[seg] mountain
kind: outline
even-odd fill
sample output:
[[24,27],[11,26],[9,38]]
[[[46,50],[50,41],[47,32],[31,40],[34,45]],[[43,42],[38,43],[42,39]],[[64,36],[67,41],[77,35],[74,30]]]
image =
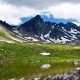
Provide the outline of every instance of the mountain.
[[24,23],[19,26],[14,30],[13,31],[16,35],[18,37],[24,40],[31,41],[44,41],[48,42],[61,43],[66,43],[78,41],[80,40],[80,27],[73,23],[69,22],[65,23],[67,24],[61,23],[57,23],[46,21],[46,22],[42,19],[40,15],[38,15],[34,17],[28,21]]
[[13,28],[14,30],[16,26],[12,26],[5,22],[1,21],[0,22],[0,42],[15,43],[16,42],[23,42],[18,38],[17,38],[15,34],[13,32]]
[[[44,42],[48,42],[59,43],[72,43],[79,42],[80,44],[80,26],[76,25],[75,23],[69,22],[65,23],[65,24],[61,22],[61,23],[52,22],[48,21],[44,21],[42,17],[39,15],[36,16],[32,18],[28,21],[18,26],[13,26],[8,24],[8,23],[1,21],[0,22],[0,26],[1,24],[0,28],[1,28],[0,32],[0,36],[2,36],[8,39],[10,39],[14,41],[18,41],[21,42],[21,40],[33,42],[33,41],[37,42],[36,41],[42,42],[40,41]],[[8,38],[6,37],[4,36],[8,36]],[[10,36],[7,35],[9,34]],[[2,34],[1,32],[2,30]],[[16,37],[13,37],[14,36]]]
[[12,30],[12,28],[16,27],[11,25],[10,25],[4,21],[0,20],[0,25],[4,26],[6,29],[11,30]]
[[[69,18],[70,19],[57,18],[54,17],[53,14],[52,14],[49,12],[43,12],[39,14],[44,21],[46,22],[46,21],[58,23],[62,23],[61,22],[65,24],[68,22],[74,22],[78,23],[77,20]],[[35,16],[33,15],[34,16],[22,17],[21,19],[22,23],[24,23],[28,21]]]

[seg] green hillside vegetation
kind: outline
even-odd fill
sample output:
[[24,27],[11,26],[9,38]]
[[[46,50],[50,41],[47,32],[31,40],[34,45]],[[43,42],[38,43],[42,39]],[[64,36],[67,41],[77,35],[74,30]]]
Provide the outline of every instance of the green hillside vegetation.
[[[51,62],[60,61],[64,61],[71,60],[71,61],[73,60],[80,59],[80,47],[77,47],[65,45],[56,44],[42,43],[43,44],[39,43],[35,44],[37,43],[21,43],[17,42],[13,44],[6,43],[4,42],[0,42],[0,61],[3,63],[10,62],[8,63],[19,62]],[[41,55],[40,53],[43,52],[47,52],[52,54],[48,56]]]

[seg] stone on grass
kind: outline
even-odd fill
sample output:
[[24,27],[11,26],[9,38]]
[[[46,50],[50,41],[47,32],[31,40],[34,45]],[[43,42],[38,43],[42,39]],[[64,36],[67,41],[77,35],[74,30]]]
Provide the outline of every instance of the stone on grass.
[[43,64],[41,67],[41,69],[48,69],[52,66],[49,64]]

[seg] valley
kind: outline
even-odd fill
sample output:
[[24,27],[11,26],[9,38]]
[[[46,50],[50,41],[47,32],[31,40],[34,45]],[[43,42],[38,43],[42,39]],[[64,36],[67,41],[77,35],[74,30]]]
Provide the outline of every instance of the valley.
[[[0,24],[0,79],[3,80],[45,80],[56,80],[73,79],[78,80],[80,79],[79,74],[80,76],[80,50],[79,41],[80,27],[72,23],[62,24],[63,23],[55,24],[57,23],[44,22],[40,16],[36,16],[36,17],[25,23],[19,26],[13,26],[6,24],[8,23],[2,22]],[[54,25],[53,27],[51,26]],[[70,77],[69,75],[70,73]]]

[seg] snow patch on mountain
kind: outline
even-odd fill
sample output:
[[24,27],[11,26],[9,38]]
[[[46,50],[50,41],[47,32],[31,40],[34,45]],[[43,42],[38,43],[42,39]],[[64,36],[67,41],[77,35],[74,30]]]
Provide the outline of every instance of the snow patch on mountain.
[[32,37],[23,37],[27,40],[36,42],[40,40],[38,40]]
[[80,23],[76,22],[72,22],[78,26],[80,26]]
[[49,38],[51,31],[48,32],[50,33],[45,34],[44,37]]
[[43,34],[42,33],[40,37],[44,42],[45,40],[43,36]]

